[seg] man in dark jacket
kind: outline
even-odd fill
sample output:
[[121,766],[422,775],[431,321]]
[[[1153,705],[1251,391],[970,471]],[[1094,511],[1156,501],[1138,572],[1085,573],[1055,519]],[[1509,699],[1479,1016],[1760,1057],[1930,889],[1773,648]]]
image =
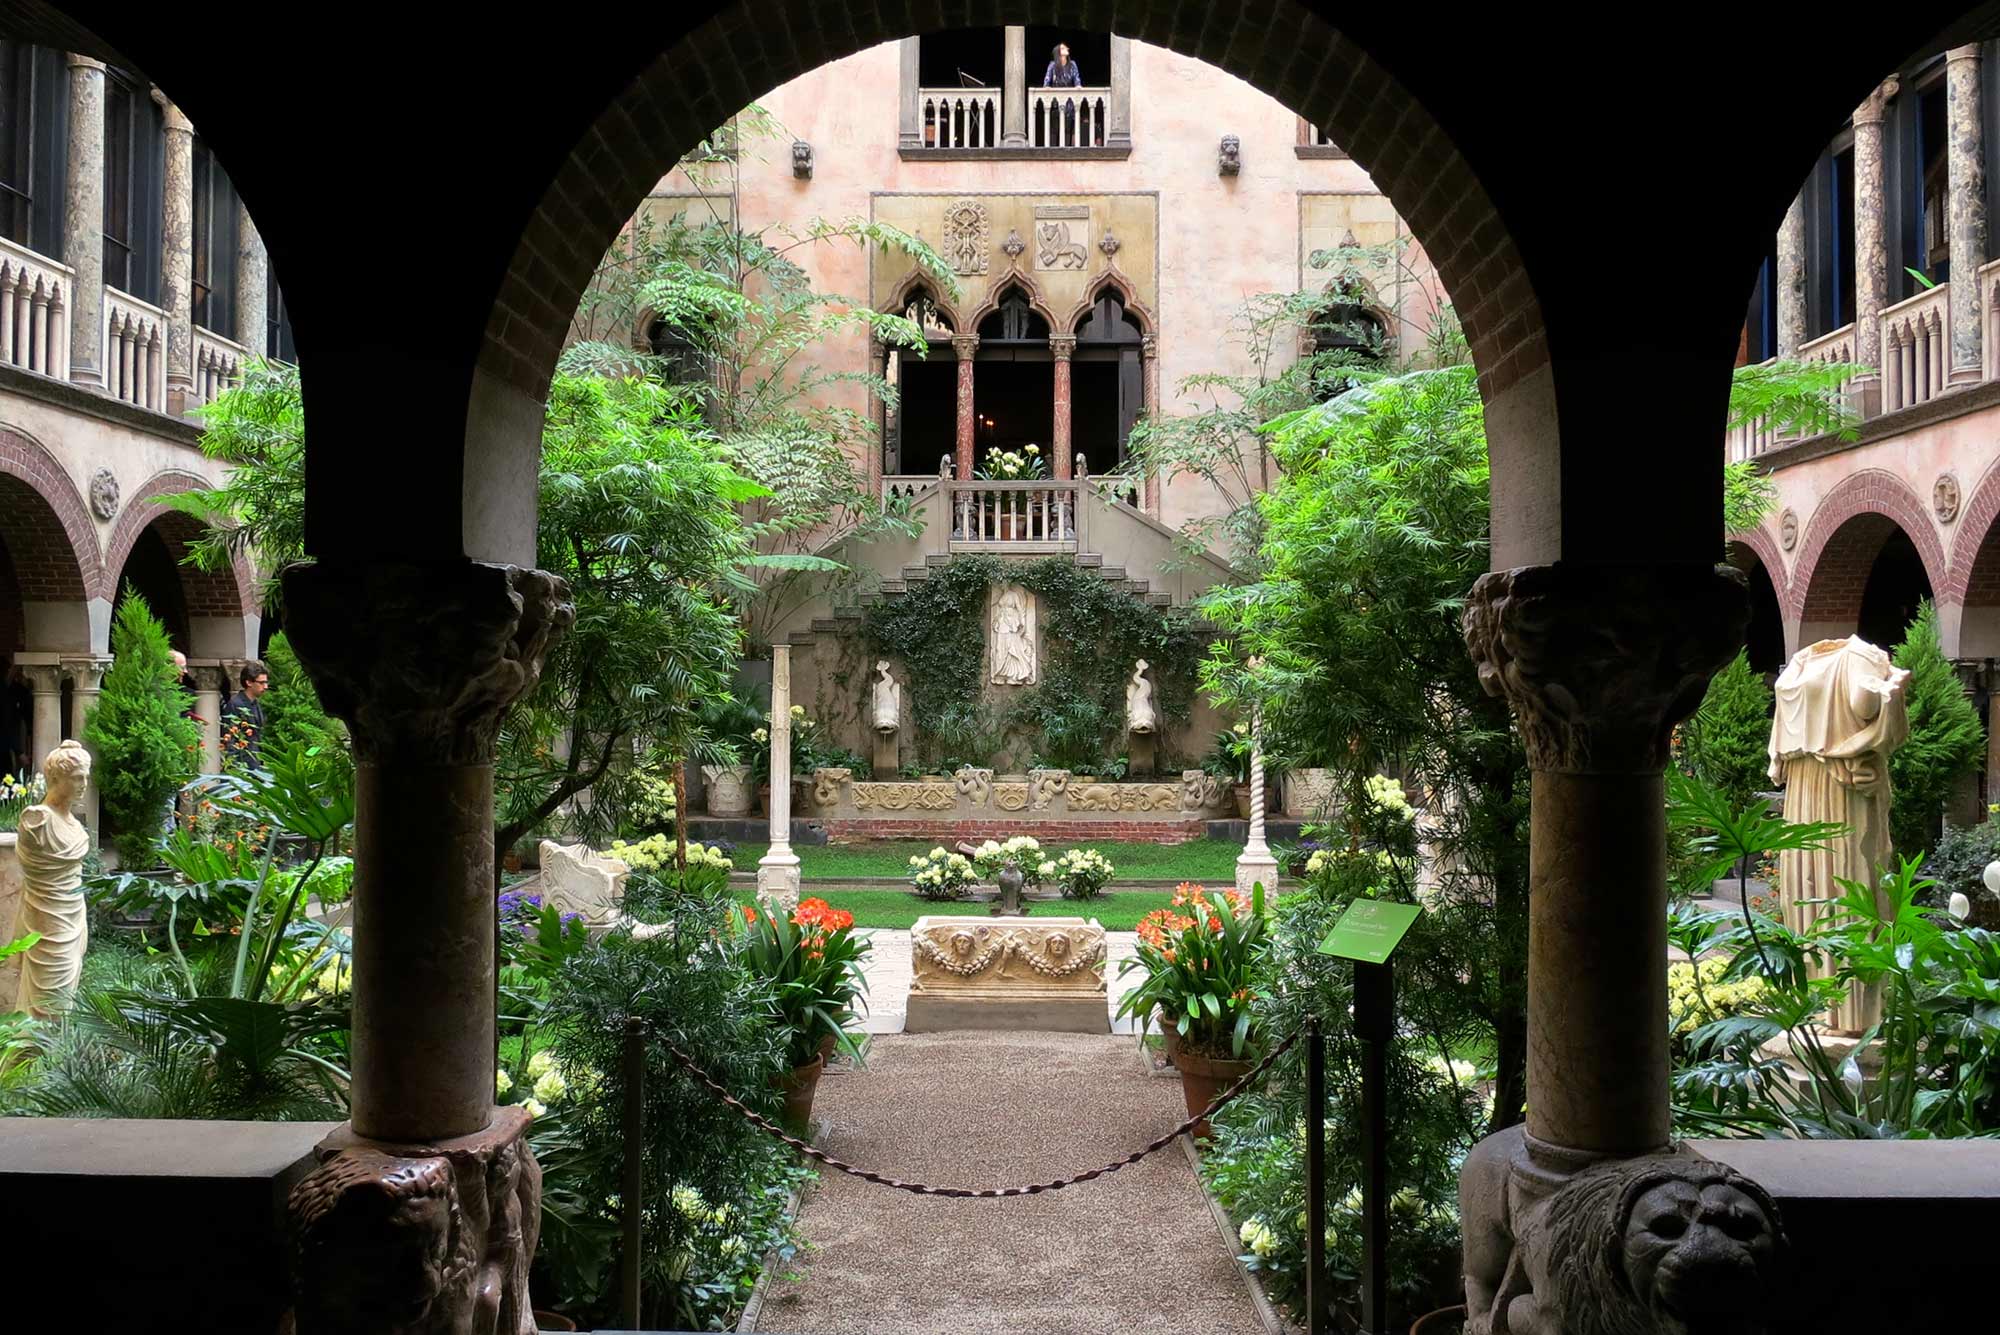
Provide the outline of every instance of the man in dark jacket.
[[261,766],[261,742],[265,722],[263,709],[258,700],[270,685],[269,668],[259,660],[249,660],[239,670],[239,691],[230,697],[221,712],[222,754],[227,764],[253,769]]

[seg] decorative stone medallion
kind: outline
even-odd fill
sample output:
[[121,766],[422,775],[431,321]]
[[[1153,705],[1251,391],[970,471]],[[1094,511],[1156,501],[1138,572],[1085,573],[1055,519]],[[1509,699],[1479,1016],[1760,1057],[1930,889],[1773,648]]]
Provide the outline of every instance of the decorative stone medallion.
[[1090,211],[1088,205],[1043,205],[1035,208],[1036,270],[1080,271],[1088,266],[1087,251],[1084,244],[1073,239],[1073,231],[1087,238],[1090,227]]
[[1108,258],[1115,256],[1123,244],[1108,227],[1098,242],[1098,247]]
[[984,275],[988,270],[989,222],[986,207],[972,199],[963,199],[951,205],[946,211],[944,223],[944,255],[958,275]]
[[1933,506],[1940,524],[1951,524],[1958,516],[1961,504],[1960,486],[1955,474],[1948,472],[1939,475],[1933,488]]
[[89,488],[91,509],[99,520],[108,522],[116,515],[120,494],[120,486],[114,473],[109,468],[101,467],[93,473]]
[[1783,550],[1789,552],[1795,548],[1798,540],[1798,517],[1795,511],[1788,508],[1780,516],[1780,544]]
[[1026,244],[1018,230],[1010,228],[1009,234],[1003,243],[1001,249],[1012,260],[1018,260],[1019,256],[1026,250]]

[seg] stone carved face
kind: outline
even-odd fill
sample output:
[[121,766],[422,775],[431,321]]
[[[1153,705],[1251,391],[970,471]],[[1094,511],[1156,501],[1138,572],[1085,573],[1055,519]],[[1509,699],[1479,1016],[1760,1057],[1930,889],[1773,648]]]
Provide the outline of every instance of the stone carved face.
[[92,477],[90,484],[90,500],[92,511],[100,520],[110,521],[116,513],[120,492],[120,486],[114,473],[108,468],[98,468]]
[[1065,959],[1069,953],[1071,946],[1070,938],[1066,933],[1054,932],[1044,939],[1044,949],[1051,959],[1059,961]]
[[1788,509],[1783,512],[1780,521],[1780,542],[1783,549],[1789,552],[1795,548],[1798,538],[1798,518],[1795,511]]
[[967,930],[960,930],[953,933],[949,941],[949,946],[953,954],[962,960],[970,959],[975,951],[977,944],[973,933]]
[[1648,1308],[1700,1329],[1720,1318],[1757,1309],[1761,1302],[1779,1244],[1771,1221],[1760,1204],[1748,1193],[1729,1181],[1694,1182],[1670,1178],[1644,1189],[1632,1204],[1623,1236],[1623,1267],[1633,1292]]

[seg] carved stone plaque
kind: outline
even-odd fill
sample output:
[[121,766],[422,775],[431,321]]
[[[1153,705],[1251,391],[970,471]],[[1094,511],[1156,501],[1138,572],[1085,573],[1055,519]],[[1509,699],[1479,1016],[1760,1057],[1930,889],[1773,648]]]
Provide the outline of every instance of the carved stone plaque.
[[983,275],[988,271],[989,223],[986,207],[972,199],[963,199],[949,206],[945,212],[943,254],[958,275]]
[[1090,234],[1090,208],[1086,205],[1046,205],[1035,208],[1035,269],[1047,271],[1079,271],[1087,268],[1088,256],[1085,242]]

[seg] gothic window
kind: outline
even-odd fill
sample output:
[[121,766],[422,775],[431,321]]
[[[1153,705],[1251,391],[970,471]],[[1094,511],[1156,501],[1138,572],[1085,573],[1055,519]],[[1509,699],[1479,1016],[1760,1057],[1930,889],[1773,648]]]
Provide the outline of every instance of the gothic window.
[[1307,330],[1314,355],[1333,354],[1314,366],[1311,394],[1316,401],[1325,402],[1352,387],[1353,377],[1342,374],[1343,368],[1381,364],[1388,341],[1382,318],[1363,301],[1363,293],[1353,288],[1328,291],[1327,299],[1314,314]]
[[115,72],[107,72],[105,91],[103,268],[105,284],[145,301],[158,301],[163,119],[146,86]]
[[62,229],[60,196],[63,167],[63,133],[66,105],[63,57],[60,51],[11,41],[0,41],[0,235],[51,257],[58,256]]
[[267,354],[271,359],[295,364],[298,358],[289,315],[275,275],[275,267],[267,268],[266,298]]
[[705,385],[709,377],[707,360],[704,355],[682,331],[663,318],[654,320],[648,328],[647,339],[650,350],[660,361],[660,374],[668,383],[678,385]]
[[197,137],[193,146],[192,169],[193,200],[192,217],[192,317],[195,324],[229,339],[237,336],[234,324],[235,262],[238,234],[236,196],[232,185],[208,146]]
[[1046,343],[1050,333],[1048,324],[1034,311],[1027,295],[1018,288],[1010,288],[1002,295],[998,308],[983,320],[978,331],[982,341]]

